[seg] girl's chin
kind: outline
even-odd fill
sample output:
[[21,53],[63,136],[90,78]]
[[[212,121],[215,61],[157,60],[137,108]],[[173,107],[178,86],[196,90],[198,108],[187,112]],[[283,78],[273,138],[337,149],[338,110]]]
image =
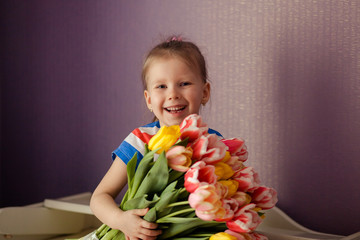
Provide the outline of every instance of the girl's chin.
[[164,121],[159,121],[163,124],[162,125],[170,126],[175,125],[179,125],[181,124],[183,120],[186,116],[182,116],[180,117],[175,117],[164,119]]

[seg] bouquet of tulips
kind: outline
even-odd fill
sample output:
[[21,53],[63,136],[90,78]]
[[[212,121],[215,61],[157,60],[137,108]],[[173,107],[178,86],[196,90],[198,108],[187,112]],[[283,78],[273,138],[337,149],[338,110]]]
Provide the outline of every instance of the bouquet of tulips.
[[[136,153],[127,165],[128,183],[128,188],[119,207],[123,210],[149,208],[148,213],[144,216],[145,220],[158,223],[163,232],[157,239],[191,240],[200,239],[221,240],[268,239],[264,236],[255,232],[256,228],[261,222],[264,217],[262,210],[273,208],[277,201],[277,194],[274,189],[261,185],[258,175],[252,167],[246,167],[243,163],[247,160],[248,152],[243,140],[237,138],[223,139],[216,135],[208,133],[208,126],[204,123],[199,115],[194,114],[187,117],[181,124],[168,127],[164,126],[151,139],[146,147],[146,153],[136,169],[137,159]],[[125,239],[124,235],[120,230],[112,229],[106,225],[102,225],[93,235],[93,239]]]

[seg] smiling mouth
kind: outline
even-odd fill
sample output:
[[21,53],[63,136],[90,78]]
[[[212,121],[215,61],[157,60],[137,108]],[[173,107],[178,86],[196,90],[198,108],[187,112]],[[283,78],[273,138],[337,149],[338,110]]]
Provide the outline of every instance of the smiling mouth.
[[172,113],[177,113],[182,111],[187,107],[185,106],[181,107],[172,107],[164,108],[167,112]]

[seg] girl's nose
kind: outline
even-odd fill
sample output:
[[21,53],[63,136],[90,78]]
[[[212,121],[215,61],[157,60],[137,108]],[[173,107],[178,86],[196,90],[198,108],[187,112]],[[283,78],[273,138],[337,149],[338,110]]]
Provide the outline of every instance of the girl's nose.
[[170,89],[169,90],[168,99],[171,100],[180,99],[180,93],[174,88]]

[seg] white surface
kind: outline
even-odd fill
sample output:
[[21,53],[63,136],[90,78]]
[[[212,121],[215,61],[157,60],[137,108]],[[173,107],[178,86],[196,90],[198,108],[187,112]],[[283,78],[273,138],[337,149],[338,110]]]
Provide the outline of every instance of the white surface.
[[[76,238],[81,237],[98,228],[102,224],[91,212],[89,205],[91,193],[84,193],[57,199],[47,199],[42,203],[38,203],[23,207],[11,207],[0,209],[0,239],[25,240],[58,240],[68,238]],[[323,239],[332,240],[360,240],[360,232],[351,235],[346,237],[342,236],[317,232],[304,227],[293,220],[277,207],[266,211],[266,217],[257,230],[258,231],[268,236],[269,240],[319,240]]]
[[354,234],[346,237],[338,235],[324,233],[311,230],[299,224],[292,219],[277,207],[272,208],[274,209],[267,210],[265,215],[266,217],[257,230],[258,231],[264,234],[271,240],[319,240],[323,239],[332,240],[355,240],[360,239],[360,232]]
[[28,206],[20,207],[9,207],[0,209],[0,239],[25,240],[33,240],[50,239],[56,236],[74,234],[79,233],[87,229],[95,229],[101,225],[101,222],[90,212],[89,204],[91,193],[85,193],[62,198],[57,200],[47,199],[42,203],[33,204]]
[[66,197],[59,199],[53,200],[55,199],[45,199],[44,203],[44,207],[60,210],[73,212],[86,214],[93,215],[93,214],[89,206],[90,201],[91,193],[84,193],[76,195],[67,197]]

